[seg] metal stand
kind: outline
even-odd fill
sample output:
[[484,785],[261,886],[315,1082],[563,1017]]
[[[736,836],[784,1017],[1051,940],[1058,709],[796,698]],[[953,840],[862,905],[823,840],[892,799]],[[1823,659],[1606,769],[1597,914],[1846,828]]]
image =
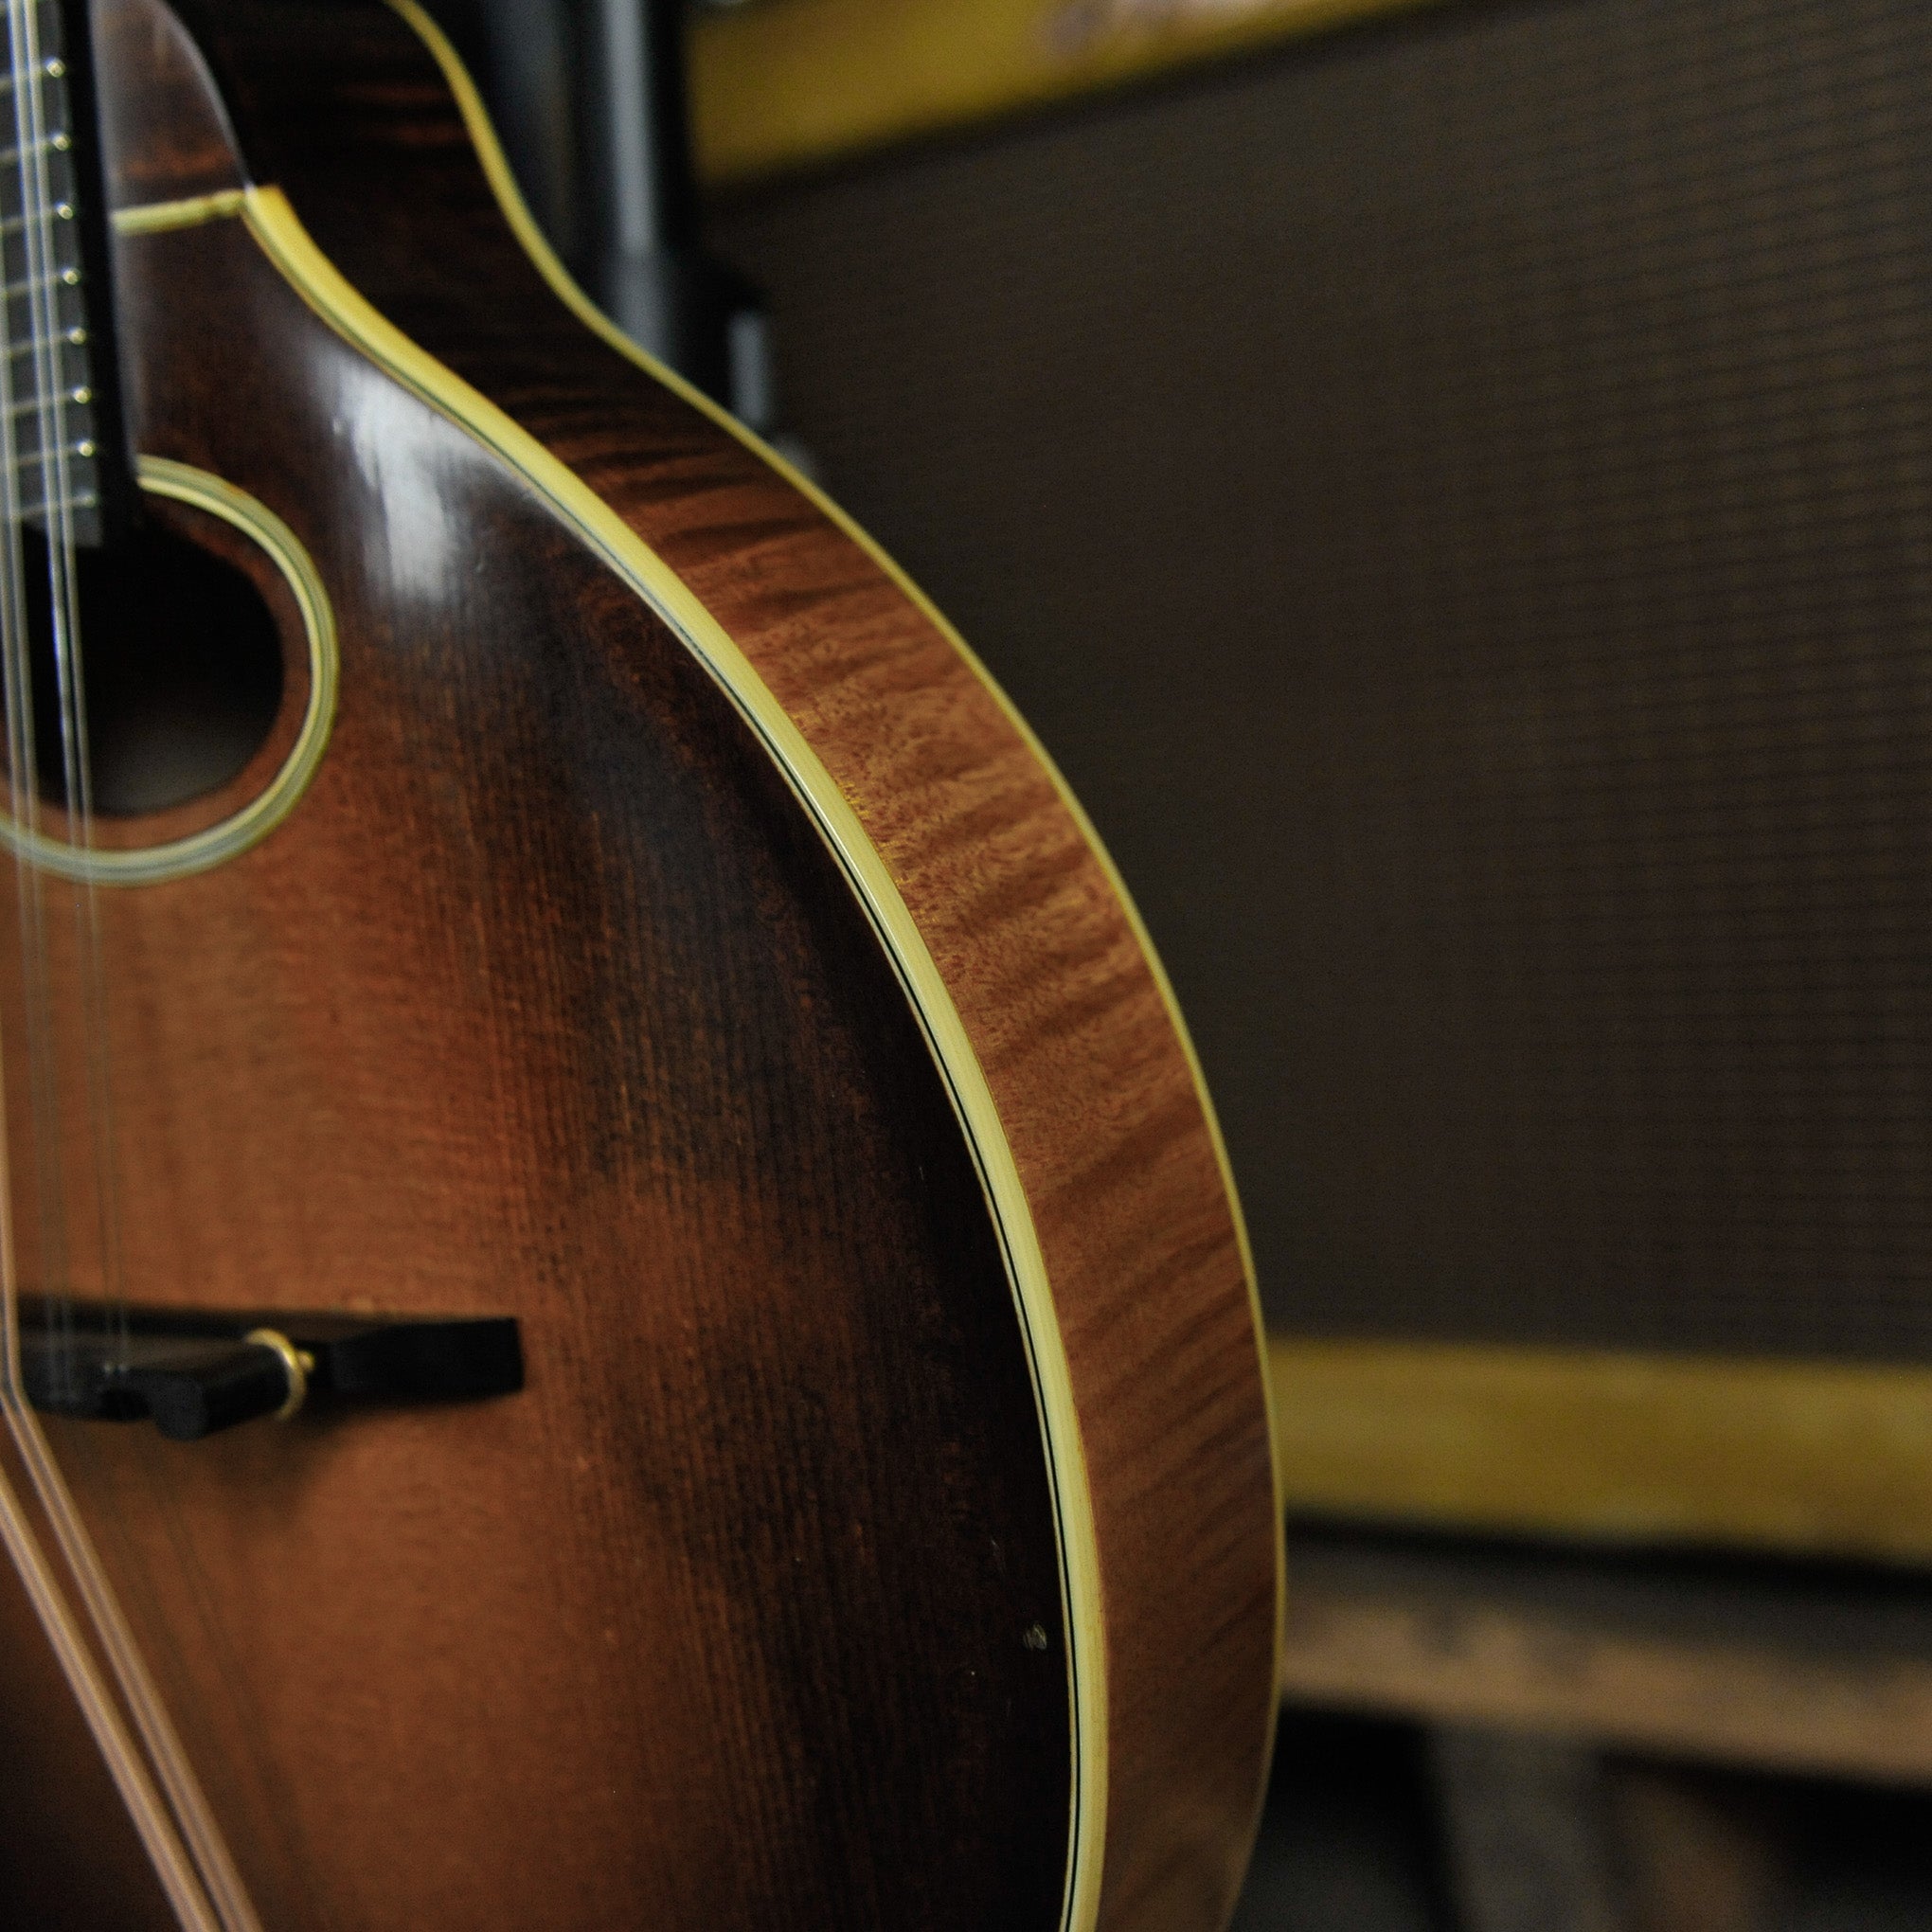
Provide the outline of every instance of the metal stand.
[[758,295],[742,278],[703,254],[698,244],[697,197],[690,158],[682,0],[436,0],[433,9],[474,69],[531,211],[560,255],[597,302],[640,346],[760,433],[773,428],[774,404],[766,317]]

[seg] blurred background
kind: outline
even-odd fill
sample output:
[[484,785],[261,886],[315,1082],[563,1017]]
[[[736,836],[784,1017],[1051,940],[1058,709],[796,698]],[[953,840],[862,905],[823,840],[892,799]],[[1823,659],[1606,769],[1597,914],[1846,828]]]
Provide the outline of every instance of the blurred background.
[[1932,9],[1905,0],[771,0],[647,18],[633,0],[447,0],[440,13],[484,80],[532,206],[586,283],[625,325],[811,468],[957,620],[1068,772],[1141,904],[1195,1031],[1243,1186],[1271,1331],[1292,1565],[1280,1750],[1241,1932],[1863,1932],[1932,1923]]

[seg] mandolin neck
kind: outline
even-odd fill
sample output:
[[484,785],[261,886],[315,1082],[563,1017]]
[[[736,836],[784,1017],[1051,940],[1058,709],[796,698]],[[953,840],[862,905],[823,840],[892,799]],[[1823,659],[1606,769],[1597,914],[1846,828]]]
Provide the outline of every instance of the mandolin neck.
[[133,507],[131,466],[124,444],[112,327],[105,206],[85,11],[52,0],[13,0],[7,9],[8,69],[0,102],[0,143],[10,165],[0,169],[0,276],[5,287],[7,451],[17,493],[9,513],[72,546],[95,547],[125,522]]

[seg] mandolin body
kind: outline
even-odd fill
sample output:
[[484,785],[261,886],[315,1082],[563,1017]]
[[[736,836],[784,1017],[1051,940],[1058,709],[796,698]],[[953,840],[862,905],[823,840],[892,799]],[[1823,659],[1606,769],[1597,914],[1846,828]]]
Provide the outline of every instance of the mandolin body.
[[[106,0],[96,21],[125,408],[157,516],[245,571],[276,616],[285,653],[283,715],[218,796],[104,825],[98,879],[48,881],[48,978],[79,1036],[80,910],[95,921],[112,1107],[62,1114],[63,1159],[78,1172],[104,1130],[121,1290],[134,1305],[517,1317],[527,1386],[485,1403],[301,1414],[184,1444],[130,1424],[45,1424],[260,1924],[278,1932],[574,1927],[1198,1928],[1224,1923],[1247,1855],[1271,1735],[1279,1572],[1262,1364],[1237,1211],[1184,1034],[1118,884],[1033,742],[939,620],[834,510],[590,318],[526,230],[461,80],[420,27],[378,5],[210,0],[185,25],[156,0]],[[0,1753],[18,1772],[0,1877],[35,1928],[173,1923],[21,1599],[8,1599]],[[75,1238],[78,1288],[108,1291],[107,1245]],[[34,1131],[10,1070],[9,1139]]]

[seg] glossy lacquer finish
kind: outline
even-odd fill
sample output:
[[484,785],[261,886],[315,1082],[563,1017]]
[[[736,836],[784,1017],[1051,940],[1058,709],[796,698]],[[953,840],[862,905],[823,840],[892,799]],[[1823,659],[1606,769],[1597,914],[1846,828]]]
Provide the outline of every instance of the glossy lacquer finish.
[[[265,204],[118,241],[120,344],[138,448],[225,480],[284,522],[328,592],[341,659],[329,749],[295,810],[258,845],[196,875],[99,890],[117,1212],[134,1300],[518,1315],[529,1386],[499,1403],[255,1424],[197,1446],[73,1424],[55,1440],[262,1923],[269,1927],[1002,1926],[1213,1927],[1243,1864],[1269,1734],[1278,1568],[1261,1368],[1234,1213],[1183,1044],[1104,863],[997,696],[877,558],[760,456],[583,326],[507,227],[440,65],[412,26],[378,6],[210,5],[186,32],[152,0],[114,0],[98,27],[115,190],[125,206],[274,187],[292,223]],[[0,1745],[29,1778],[5,1850],[35,1925],[166,1923],[112,1798],[24,1630],[7,1641]],[[640,573],[568,505],[532,450],[599,498],[742,653],[769,718],[639,592]],[[429,365],[385,362],[289,251],[302,234]],[[282,732],[198,822],[246,803],[291,740]],[[290,638],[290,704],[305,692],[298,618],[258,557]],[[52,979],[79,983],[56,919]]]

